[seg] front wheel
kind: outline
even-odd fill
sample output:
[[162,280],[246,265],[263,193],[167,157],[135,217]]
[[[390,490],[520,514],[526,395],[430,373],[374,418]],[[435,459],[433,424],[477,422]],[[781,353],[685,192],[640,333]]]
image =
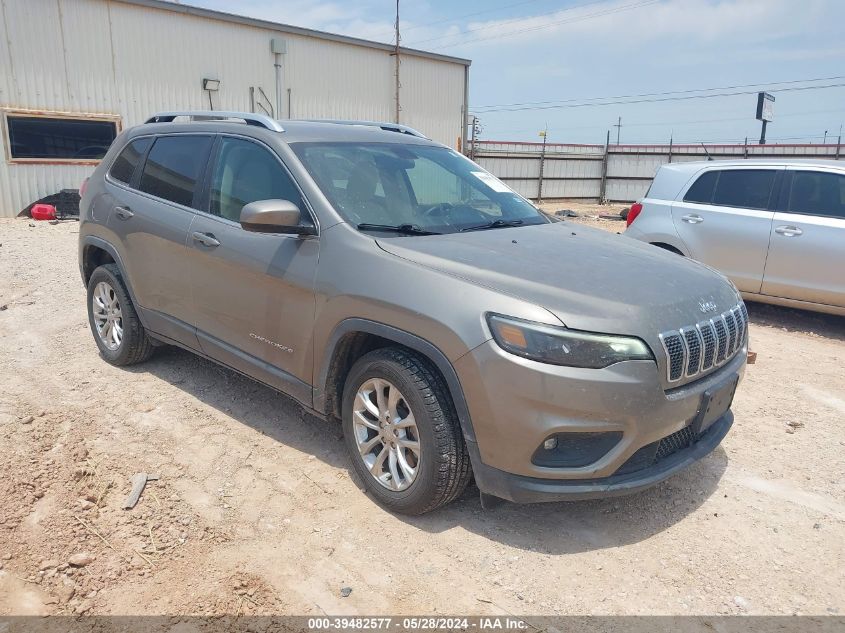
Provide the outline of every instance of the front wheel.
[[343,432],[353,465],[368,491],[384,506],[400,513],[416,515],[425,513],[450,502],[462,493],[471,477],[470,463],[460,425],[444,381],[425,359],[417,354],[401,348],[386,348],[370,352],[357,361],[351,370],[345,384],[342,406]]
[[87,297],[89,324],[96,343],[104,359],[111,364],[118,366],[130,365],[141,362],[149,358],[153,351],[153,345],[138,317],[122,278],[119,268],[114,264],[106,264],[96,268],[89,279]]

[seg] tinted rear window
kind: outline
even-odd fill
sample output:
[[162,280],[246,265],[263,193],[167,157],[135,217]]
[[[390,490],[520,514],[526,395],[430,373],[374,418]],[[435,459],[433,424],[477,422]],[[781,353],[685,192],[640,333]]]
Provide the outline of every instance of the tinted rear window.
[[795,171],[788,206],[790,212],[814,215],[845,218],[845,176],[828,172]]
[[174,136],[157,138],[146,160],[139,187],[142,191],[185,206],[191,206],[196,184],[206,164],[212,138],[207,136]]
[[115,160],[109,172],[112,178],[128,184],[131,182],[134,172],[151,141],[148,137],[135,140],[128,144],[121,152]]
[[776,172],[775,170],[725,170],[720,172],[713,200],[713,204],[752,209],[764,209],[768,207],[772,187]]
[[709,203],[712,201],[715,187],[718,176],[718,171],[711,171],[705,173],[698,178],[689,189],[684,197],[684,201],[690,202]]

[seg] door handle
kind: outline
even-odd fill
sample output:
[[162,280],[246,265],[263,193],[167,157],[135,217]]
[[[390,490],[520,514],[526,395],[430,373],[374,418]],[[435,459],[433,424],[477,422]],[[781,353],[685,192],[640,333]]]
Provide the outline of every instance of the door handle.
[[779,234],[784,236],[789,237],[799,236],[803,234],[803,230],[796,226],[790,225],[786,225],[782,226],[775,227],[775,232]]
[[682,221],[692,224],[697,224],[703,222],[703,218],[701,216],[694,214],[689,214],[682,217]]
[[116,214],[120,219],[125,220],[132,218],[134,214],[129,207],[121,206],[117,206],[114,210]]
[[199,242],[208,247],[216,247],[220,245],[220,242],[216,239],[214,235],[210,233],[193,232],[192,236],[194,241]]

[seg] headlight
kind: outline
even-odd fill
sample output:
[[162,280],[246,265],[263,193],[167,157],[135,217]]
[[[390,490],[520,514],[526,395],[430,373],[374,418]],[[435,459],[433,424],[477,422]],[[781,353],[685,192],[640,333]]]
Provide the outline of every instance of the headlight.
[[500,347],[511,353],[540,362],[558,365],[588,368],[603,368],[618,362],[629,360],[653,360],[653,355],[645,342],[638,338],[586,332],[580,331],[491,314],[486,317],[494,338]]

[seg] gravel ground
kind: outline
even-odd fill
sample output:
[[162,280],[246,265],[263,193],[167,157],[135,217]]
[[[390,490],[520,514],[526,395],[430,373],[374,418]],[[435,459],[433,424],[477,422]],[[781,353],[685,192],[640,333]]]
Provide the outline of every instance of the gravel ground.
[[[446,509],[417,519],[385,513],[360,491],[351,475],[338,427],[316,420],[284,396],[183,351],[164,347],[149,363],[129,369],[112,368],[99,357],[89,331],[76,259],[77,223],[39,223],[0,219],[0,452],[0,614],[218,614],[222,613],[361,614],[455,613],[478,614],[828,614],[845,612],[845,481],[843,465],[845,409],[845,319],[750,304],[752,349],[759,354],[735,397],[736,425],[719,449],[687,471],[646,492],[625,498],[481,510],[474,488]],[[135,472],[159,473],[133,510],[120,509]],[[552,208],[604,209],[586,205],[556,204]],[[622,231],[625,223],[607,220],[605,228]],[[597,219],[566,219],[599,225]]]

